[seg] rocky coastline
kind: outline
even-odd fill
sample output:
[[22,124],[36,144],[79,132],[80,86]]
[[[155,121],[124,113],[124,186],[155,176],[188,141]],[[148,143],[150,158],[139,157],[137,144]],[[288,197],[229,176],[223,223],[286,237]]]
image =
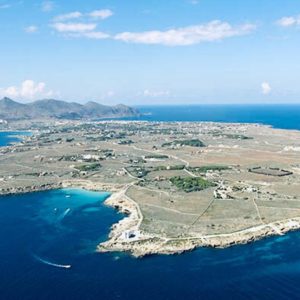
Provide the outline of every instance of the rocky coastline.
[[[136,257],[141,257],[156,254],[179,254],[184,252],[193,250],[199,247],[203,247],[226,248],[234,245],[245,244],[259,240],[269,236],[282,235],[290,231],[300,229],[300,218],[293,218],[274,222],[257,226],[231,233],[225,234],[207,235],[175,239],[171,239],[153,235],[140,231],[139,228],[142,221],[142,216],[137,204],[126,196],[126,188],[111,196],[105,202],[105,204],[113,207],[127,216],[112,226],[109,236],[109,240],[98,245],[98,252],[118,252],[125,251],[130,253]],[[135,235],[130,238],[126,237],[126,233],[131,232]]]
[[193,250],[199,247],[205,247],[224,248],[240,244],[245,244],[256,241],[269,236],[282,235],[290,231],[300,229],[300,218],[293,218],[274,222],[257,226],[231,233],[225,234],[206,235],[174,239],[166,238],[150,234],[140,231],[140,226],[143,216],[136,202],[129,198],[125,193],[130,185],[116,185],[92,182],[88,180],[68,180],[63,182],[39,185],[34,185],[23,187],[15,187],[0,190],[0,195],[9,195],[44,191],[65,188],[78,188],[95,191],[105,191],[113,193],[105,202],[105,204],[114,208],[119,212],[126,216],[117,223],[112,225],[108,238],[108,240],[98,245],[97,252],[128,252],[137,257],[142,257],[155,254],[179,254],[184,252]]
[[0,196],[3,196],[17,194],[22,194],[36,192],[40,192],[50,190],[59,189],[63,188],[63,187],[62,183],[48,183],[50,184],[34,185],[27,186],[21,187],[14,187],[4,188],[0,188]]

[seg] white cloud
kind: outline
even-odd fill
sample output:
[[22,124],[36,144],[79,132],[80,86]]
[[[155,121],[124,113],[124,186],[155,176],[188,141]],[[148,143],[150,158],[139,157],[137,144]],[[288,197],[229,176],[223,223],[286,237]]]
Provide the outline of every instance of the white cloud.
[[76,11],[75,12],[71,12],[66,14],[56,16],[54,19],[55,22],[61,22],[73,19],[76,19],[81,17],[84,15],[80,12]]
[[99,40],[103,39],[107,39],[111,36],[110,35],[103,32],[97,31],[89,31],[87,32],[68,32],[64,34],[65,37],[74,38],[83,38]]
[[96,30],[98,23],[94,22],[62,22],[64,21],[76,18],[80,18],[86,16],[97,18],[106,18],[113,14],[110,10],[101,10],[87,14],[83,14],[79,12],[74,12],[56,17],[54,23],[50,24],[50,26],[60,33],[64,33],[64,36],[73,37],[83,37],[93,39],[105,39],[109,38],[129,43],[156,44],[171,46],[181,46],[192,45],[204,42],[220,41],[227,38],[246,35],[251,33],[256,29],[256,25],[247,23],[238,26],[234,26],[226,22],[222,22],[217,20],[204,24],[172,29],[164,31],[157,30],[141,32],[123,32],[112,35]]
[[78,11],[71,12],[66,14],[59,15],[54,18],[54,22],[63,22],[69,20],[81,18],[92,18],[97,19],[97,18],[101,19],[105,19],[108,18],[113,15],[113,12],[111,10],[107,9],[102,9],[104,10],[95,10],[91,12],[87,13],[83,13]]
[[106,97],[111,97],[115,96],[116,93],[113,91],[111,90],[106,93]]
[[278,20],[277,23],[279,26],[283,27],[300,26],[300,15],[296,16],[294,16],[284,17]]
[[95,23],[63,23],[59,22],[61,23],[55,23],[50,26],[60,33],[63,33],[65,37],[77,38],[84,37],[82,38],[95,39],[106,39],[110,37],[110,35],[100,31],[96,31],[97,24]]
[[262,94],[266,95],[270,94],[270,93],[272,89],[269,83],[268,82],[264,82],[261,84],[261,88]]
[[33,25],[27,27],[25,27],[24,30],[26,33],[34,33],[38,31],[38,27]]
[[142,94],[145,97],[155,97],[153,98],[160,97],[165,97],[170,96],[170,92],[168,91],[157,91],[146,89],[145,89]]
[[115,39],[131,43],[154,44],[159,44],[169,46],[183,46],[197,44],[203,42],[219,41],[226,38],[245,35],[250,33],[256,29],[256,26],[252,24],[244,24],[240,26],[233,26],[227,22],[223,22],[216,20],[205,24],[186,27],[174,29],[163,31],[155,30],[157,31],[134,32],[126,32],[120,33],[115,36]]
[[112,90],[108,90],[108,91],[102,94],[100,98],[101,99],[107,99],[112,98],[116,96],[116,92]]
[[54,94],[53,91],[49,90],[46,89],[46,84],[43,82],[35,82],[32,80],[26,80],[22,82],[20,86],[12,86],[5,88],[0,88],[0,93],[1,97],[19,98],[22,99],[27,100],[31,100],[39,98],[50,97]]
[[[106,9],[102,10],[96,10],[88,13],[84,13],[77,11],[72,12],[56,16],[53,20],[53,22],[50,26],[60,33],[64,33],[64,36],[71,37],[76,37],[74,38],[82,37],[92,39],[105,39],[110,37],[110,35],[106,33],[100,31],[96,31],[97,24],[95,19],[105,19],[113,15],[113,11]],[[75,19],[81,19],[81,22],[65,22]]]
[[41,7],[42,11],[47,12],[49,12],[53,10],[54,8],[54,2],[50,1],[44,1],[43,3],[42,1],[42,5]]
[[97,24],[93,23],[65,23],[59,22],[57,23],[51,24],[51,27],[55,29],[57,31],[62,33],[63,32],[67,32],[79,33],[91,31],[95,30],[97,26]]
[[86,32],[80,35],[79,38],[80,36],[85,37],[91,39],[106,39],[110,37],[110,35],[103,32],[95,31],[91,31],[93,32]]
[[96,18],[105,19],[110,17],[114,14],[113,13],[112,11],[108,9],[103,9],[105,10],[97,10],[93,11],[88,14],[87,15],[91,17]]

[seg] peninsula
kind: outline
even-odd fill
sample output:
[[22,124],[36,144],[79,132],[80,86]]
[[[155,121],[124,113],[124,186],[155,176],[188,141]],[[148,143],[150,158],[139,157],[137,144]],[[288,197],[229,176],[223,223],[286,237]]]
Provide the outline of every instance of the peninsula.
[[65,120],[50,119],[42,123],[25,120],[1,123],[0,130],[31,130],[33,135],[25,137],[23,141],[10,146],[0,148],[0,194],[4,195],[70,187],[77,187],[93,190],[105,190],[113,193],[105,202],[124,214],[124,218],[118,223],[112,225],[108,240],[98,246],[98,251],[127,251],[136,256],[179,253],[202,246],[227,247],[236,244],[246,243],[272,235],[281,235],[288,231],[300,228],[300,132],[276,129],[256,124],[240,124],[185,122],[99,121]]

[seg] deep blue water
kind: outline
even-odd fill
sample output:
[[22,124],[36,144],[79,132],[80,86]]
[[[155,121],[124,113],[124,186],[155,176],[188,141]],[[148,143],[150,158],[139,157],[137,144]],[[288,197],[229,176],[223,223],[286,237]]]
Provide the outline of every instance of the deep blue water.
[[271,125],[276,128],[291,129],[300,129],[300,105],[196,105],[188,105],[184,106],[141,106],[137,107],[142,114],[147,114],[135,119],[154,121],[205,121],[226,122],[257,123]]
[[[142,299],[299,299],[300,289],[300,233],[296,232],[284,236],[270,238],[250,244],[224,249],[201,248],[193,252],[171,256],[153,256],[142,259],[136,259],[126,254],[115,253],[111,254],[100,254],[94,252],[96,244],[105,239],[111,225],[122,217],[112,209],[104,206],[101,202],[109,195],[105,193],[98,193],[79,190],[59,190],[31,194],[0,197],[0,299],[22,299]],[[46,262],[73,266],[69,270],[52,266]],[[66,214],[67,209],[71,210]]]
[[0,132],[0,147],[10,145],[15,142],[19,142],[20,141],[19,136],[27,136],[32,134],[29,132],[14,132],[8,131],[10,132]]

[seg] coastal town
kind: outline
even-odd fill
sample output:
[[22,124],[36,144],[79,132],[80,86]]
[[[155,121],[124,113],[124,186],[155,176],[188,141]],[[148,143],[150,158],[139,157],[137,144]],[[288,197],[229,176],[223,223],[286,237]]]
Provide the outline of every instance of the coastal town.
[[98,121],[67,121],[51,120],[40,122],[36,121],[0,122],[0,130],[5,131],[21,130],[31,132],[19,142],[0,148],[0,194],[5,195],[65,188],[80,188],[99,191],[108,191],[112,195],[104,202],[124,215],[120,222],[112,225],[107,241],[98,245],[97,252],[125,251],[139,257],[151,254],[172,254],[194,249],[201,246],[224,247],[249,242],[273,235],[281,235],[288,231],[300,228],[300,135],[298,131],[276,129],[258,124],[238,124],[195,122]]

